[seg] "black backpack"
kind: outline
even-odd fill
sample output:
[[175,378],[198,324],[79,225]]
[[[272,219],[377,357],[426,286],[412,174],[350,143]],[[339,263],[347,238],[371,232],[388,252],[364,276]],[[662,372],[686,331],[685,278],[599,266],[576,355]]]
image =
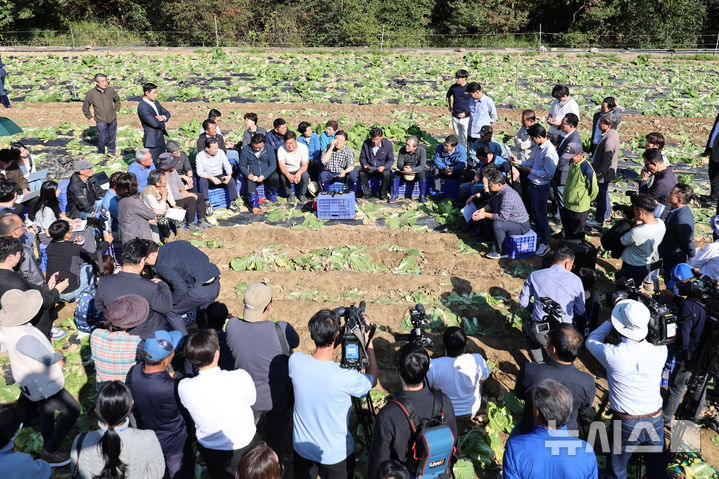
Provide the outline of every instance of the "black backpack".
[[607,231],[601,236],[601,244],[604,249],[610,251],[612,258],[620,258],[625,247],[620,240],[622,236],[632,229],[632,224],[626,220],[621,220],[616,223]]
[[410,461],[407,465],[413,478],[433,479],[434,478],[443,479],[451,477],[452,466],[455,453],[454,436],[444,417],[442,392],[438,390],[431,390],[434,397],[433,409],[431,418],[419,421],[412,403],[407,400],[401,401],[392,397],[391,402],[397,404],[407,418],[412,432],[410,446]]

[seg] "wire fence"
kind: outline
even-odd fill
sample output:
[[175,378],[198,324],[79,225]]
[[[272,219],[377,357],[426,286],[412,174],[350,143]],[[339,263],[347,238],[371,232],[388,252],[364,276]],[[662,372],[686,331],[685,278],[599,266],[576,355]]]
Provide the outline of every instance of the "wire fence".
[[119,29],[47,30],[11,31],[0,31],[0,46],[12,47],[109,48],[149,47],[168,47],[305,48],[367,47],[381,49],[390,48],[482,48],[559,49],[612,49],[691,52],[717,54],[719,49],[719,34],[660,36],[634,32],[627,34],[605,35],[571,32],[537,32],[473,34],[418,34],[406,31],[393,31],[383,26],[379,31],[362,32],[353,37],[345,34],[257,32],[244,34],[218,29],[216,23],[214,32],[203,31],[199,36],[197,30],[147,31],[131,31]]

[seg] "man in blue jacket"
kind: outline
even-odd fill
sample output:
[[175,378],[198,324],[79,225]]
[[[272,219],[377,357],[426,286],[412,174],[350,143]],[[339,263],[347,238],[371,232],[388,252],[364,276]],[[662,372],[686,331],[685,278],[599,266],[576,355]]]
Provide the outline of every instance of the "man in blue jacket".
[[143,146],[151,151],[153,161],[156,162],[160,154],[165,152],[165,141],[164,136],[168,136],[166,128],[166,122],[170,119],[171,115],[157,100],[157,86],[152,83],[144,83],[143,88],[144,95],[138,106],[138,115],[144,131],[143,138]]
[[671,209],[665,221],[666,232],[662,241],[659,246],[659,255],[663,260],[665,282],[670,281],[672,269],[680,263],[685,263],[695,255],[694,234],[694,220],[692,212],[688,204],[693,199],[693,189],[688,185],[677,183],[667,195],[667,201]]
[[394,164],[394,156],[392,143],[388,140],[383,138],[383,133],[380,128],[374,127],[369,132],[369,138],[363,142],[360,155],[360,165],[359,178],[362,183],[363,195],[368,198],[371,194],[369,180],[370,176],[379,177],[381,182],[380,199],[387,199],[387,194],[390,181],[392,164]]
[[450,178],[460,183],[462,182],[467,161],[467,150],[460,144],[457,135],[448,135],[443,144],[437,146],[433,161],[435,167],[433,172],[434,182],[434,188],[437,192],[441,190],[441,178]]
[[240,156],[239,165],[239,169],[245,180],[247,193],[249,196],[253,214],[257,214],[261,212],[259,200],[259,196],[257,192],[257,186],[261,184],[265,185],[267,199],[274,203],[277,203],[277,190],[279,183],[279,177],[276,171],[277,165],[275,151],[271,148],[265,146],[265,136],[261,134],[256,134],[252,136],[250,144],[243,147]]

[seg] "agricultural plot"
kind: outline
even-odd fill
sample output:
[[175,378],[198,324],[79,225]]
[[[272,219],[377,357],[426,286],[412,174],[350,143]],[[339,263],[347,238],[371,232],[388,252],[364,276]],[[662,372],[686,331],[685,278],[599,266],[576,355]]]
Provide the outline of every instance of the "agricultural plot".
[[[280,115],[293,127],[307,119],[318,133],[327,119],[334,118],[350,133],[350,146],[357,152],[371,125],[380,125],[398,149],[407,135],[417,134],[430,152],[450,130],[443,98],[457,68],[468,68],[500,107],[495,139],[506,143],[519,126],[519,108],[532,107],[544,119],[552,84],[568,82],[583,114],[579,132],[588,139],[591,116],[604,96],[615,95],[623,109],[620,173],[611,194],[614,201],[625,202],[624,190],[634,188],[645,134],[660,130],[669,138],[666,153],[683,181],[694,184],[700,193],[706,194],[706,161],[699,158],[719,101],[718,62],[685,59],[612,56],[504,55],[479,53],[423,54],[337,53],[327,54],[247,52],[200,50],[186,54],[84,53],[74,57],[75,89],[67,56],[3,54],[9,73],[9,90],[16,109],[5,111],[26,130],[20,136],[0,139],[0,146],[18,138],[29,145],[35,159],[55,178],[67,177],[74,160],[84,157],[106,172],[125,170],[143,139],[135,111],[141,83],[152,80],[160,85],[160,100],[171,112],[170,133],[192,157],[201,121],[211,106],[223,112],[222,130],[235,140],[241,138],[243,112],[256,111],[264,127]],[[379,384],[372,396],[379,407],[400,386],[392,358],[399,345],[394,335],[410,330],[408,308],[423,302],[431,319],[427,334],[434,342],[431,355],[443,354],[440,335],[446,326],[462,324],[471,338],[471,352],[481,352],[488,360],[493,374],[485,385],[481,426],[459,440],[463,459],[455,468],[456,478],[496,478],[504,443],[522,406],[511,393],[516,375],[526,356],[519,327],[526,314],[516,301],[525,277],[543,264],[540,258],[492,261],[482,257],[487,248],[459,232],[460,222],[457,206],[448,201],[420,203],[404,201],[394,205],[365,201],[358,203],[354,221],[319,221],[308,205],[292,207],[282,201],[258,216],[242,208],[238,215],[222,210],[214,214],[220,227],[193,236],[183,230],[178,235],[201,248],[222,270],[220,298],[234,315],[242,315],[242,294],[249,283],[265,280],[273,289],[273,319],[289,320],[301,334],[300,351],[313,349],[305,323],[316,310],[366,302],[369,317],[379,325],[375,343],[381,370]],[[125,156],[112,159],[93,153],[96,130],[89,126],[73,99],[91,87],[89,80],[96,71],[107,72],[124,101],[119,120],[118,146]],[[58,323],[72,334],[56,345],[68,357],[67,388],[80,399],[84,413],[76,430],[93,429],[94,377],[87,338],[77,339],[70,304],[58,311]],[[674,455],[671,468],[682,477],[712,477],[714,465],[719,465],[719,448],[712,443],[713,432],[703,431],[704,456]],[[597,264],[600,294],[606,292],[619,264],[604,253]],[[11,401],[18,396],[6,360],[0,357],[0,401]],[[711,211],[695,207],[698,246],[710,239],[706,218]],[[42,443],[31,429],[26,429],[18,442],[23,449],[36,452]],[[601,378],[604,372],[588,353],[582,352],[577,365]],[[604,398],[607,382],[599,378],[596,405]],[[358,442],[359,472],[363,471],[367,453]],[[53,477],[70,477],[66,470],[58,470]]]

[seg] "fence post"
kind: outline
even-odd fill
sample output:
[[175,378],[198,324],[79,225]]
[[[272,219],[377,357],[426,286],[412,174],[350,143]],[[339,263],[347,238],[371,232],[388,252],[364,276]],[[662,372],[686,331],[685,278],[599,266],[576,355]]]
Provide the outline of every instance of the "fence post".
[[381,40],[381,44],[380,49],[382,52],[383,48],[384,35],[385,29],[385,25],[382,25]]
[[715,44],[714,55],[717,55],[717,52],[719,48],[719,32],[717,35],[717,39]]
[[516,63],[515,82],[515,108],[519,108],[518,101],[518,80],[519,60],[518,58]]
[[219,40],[218,30],[217,19],[216,15],[214,15],[215,37],[216,35],[216,46],[218,49],[220,45]]
[[72,54],[70,50],[68,50],[68,59],[70,67],[72,80],[72,90],[73,100],[77,99],[78,97],[76,89],[76,84],[75,75],[72,57]]
[[76,47],[74,36],[74,33],[72,27],[70,27],[71,38],[72,44],[72,50],[74,51]]
[[539,53],[541,53],[542,47],[542,25],[540,22],[539,29]]

